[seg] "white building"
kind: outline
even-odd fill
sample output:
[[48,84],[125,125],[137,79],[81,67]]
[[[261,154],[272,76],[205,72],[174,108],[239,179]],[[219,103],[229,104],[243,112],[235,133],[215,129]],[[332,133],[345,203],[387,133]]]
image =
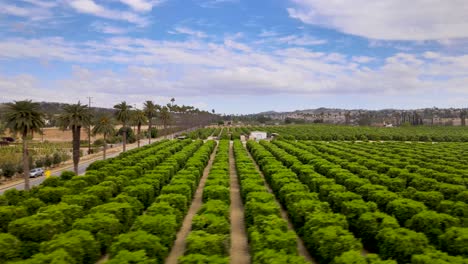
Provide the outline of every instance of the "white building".
[[267,132],[257,131],[252,131],[250,134],[249,139],[254,140],[260,141],[259,140],[267,139]]

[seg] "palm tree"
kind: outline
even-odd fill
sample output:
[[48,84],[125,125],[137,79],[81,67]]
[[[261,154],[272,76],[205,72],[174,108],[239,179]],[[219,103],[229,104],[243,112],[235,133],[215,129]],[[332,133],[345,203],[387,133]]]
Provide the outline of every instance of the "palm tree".
[[152,123],[154,117],[156,117],[158,108],[157,107],[153,102],[148,100],[144,104],[144,110],[143,110],[148,120],[148,135],[149,133],[148,140],[148,144],[152,143],[151,142],[151,139]]
[[34,103],[30,100],[26,100],[22,101],[15,101],[14,103],[10,103],[6,104],[6,127],[12,132],[16,134],[20,133],[22,137],[23,166],[23,173],[25,181],[25,185],[24,190],[30,190],[29,181],[29,176],[30,172],[29,163],[29,156],[27,144],[27,138],[30,133],[34,132],[41,133],[41,128],[46,125],[43,119],[44,115],[39,109],[39,103]]
[[99,117],[95,125],[92,130],[92,133],[94,137],[98,134],[102,134],[104,138],[104,140],[103,159],[106,159],[107,141],[107,136],[115,134],[115,128],[113,122],[113,120],[108,116],[103,116]]
[[163,125],[164,129],[166,129],[169,122],[171,118],[170,112],[168,107],[164,106],[161,109],[160,114],[160,118]]
[[78,174],[78,167],[80,156],[80,148],[81,132],[81,128],[89,126],[91,123],[91,115],[89,109],[87,105],[82,105],[79,101],[77,104],[67,105],[63,107],[63,113],[58,117],[60,127],[64,130],[68,129],[72,130],[73,161],[74,165],[74,170],[75,174]]
[[142,125],[147,123],[147,119],[144,111],[138,109],[133,112],[133,122],[136,124],[137,128],[137,146],[140,147],[140,143],[141,127]]
[[171,105],[174,105],[175,99],[176,98],[171,98],[170,102],[171,100]]
[[131,116],[130,109],[131,111],[132,106],[129,105],[124,101],[119,104],[116,104],[113,108],[117,110],[115,114],[118,121],[122,123],[123,137],[123,152],[127,151],[126,150],[127,130],[127,125],[130,120]]

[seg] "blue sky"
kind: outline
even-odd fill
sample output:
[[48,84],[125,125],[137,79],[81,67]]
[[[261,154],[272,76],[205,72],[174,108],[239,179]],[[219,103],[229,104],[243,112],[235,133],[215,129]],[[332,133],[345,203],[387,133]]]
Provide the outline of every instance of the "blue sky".
[[86,96],[92,96],[94,105],[109,107],[123,100],[139,106],[147,99],[166,104],[171,97],[175,97],[177,103],[194,105],[205,110],[215,109],[219,113],[248,113],[272,110],[280,111],[324,107],[381,109],[385,108],[468,107],[468,3],[464,0],[441,1],[433,0],[385,0],[379,1],[357,0],[352,1],[328,0],[0,0],[0,101],[27,99],[66,102],[87,101]]

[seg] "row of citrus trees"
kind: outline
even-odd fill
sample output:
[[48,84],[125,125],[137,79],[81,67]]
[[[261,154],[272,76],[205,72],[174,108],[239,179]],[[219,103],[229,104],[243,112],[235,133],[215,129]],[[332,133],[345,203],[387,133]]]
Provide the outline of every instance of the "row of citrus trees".
[[[392,192],[391,188],[400,188],[398,184],[394,187],[386,184],[380,180],[386,176],[380,175],[375,171],[361,170],[361,174],[355,174],[345,168],[352,168],[349,162],[299,142],[287,142],[275,141],[274,144],[264,142],[260,144],[250,143],[269,152],[285,166],[291,169],[311,191],[317,193],[320,200],[328,203],[333,214],[326,217],[328,225],[339,226],[344,229],[348,228],[355,236],[361,239],[367,249],[378,252],[383,259],[396,259],[400,263],[433,263],[437,260],[441,263],[466,263],[466,258],[449,256],[456,255],[466,256],[464,237],[466,228],[460,228],[463,224],[462,219],[449,215],[427,210],[424,203],[400,196],[400,193]],[[354,244],[350,241],[357,241],[349,236],[348,250]],[[333,239],[328,242],[330,246],[338,241]],[[339,245],[347,244],[340,240]],[[305,243],[310,245],[304,237]],[[342,241],[344,236],[340,235]],[[340,233],[335,231],[335,235]]]
[[[146,258],[150,261],[164,258],[165,247],[172,245],[170,239],[164,236],[158,237],[144,230],[145,220],[137,217],[155,201],[161,204],[160,210],[155,206],[151,209],[158,214],[166,215],[165,210],[172,210],[180,223],[185,211],[183,204],[191,200],[190,193],[174,195],[170,189],[163,188],[173,183],[181,169],[190,165],[188,174],[195,176],[194,172],[202,170],[207,161],[214,144],[188,141],[165,141],[127,152],[116,158],[96,163],[90,167],[84,176],[76,177],[69,173],[62,174],[61,178],[49,178],[41,185],[28,192],[12,190],[0,196],[0,219],[2,234],[0,234],[0,262],[23,263],[93,263],[102,255],[110,253],[111,259],[117,258],[116,264],[121,259]],[[147,239],[153,241],[158,240],[161,248],[156,245],[148,247]],[[186,180],[186,176],[178,176],[179,181]],[[172,236],[175,237],[176,225]],[[205,152],[200,154],[202,147]]]
[[229,167],[229,141],[222,140],[219,143],[214,161],[203,189],[203,193],[202,198],[203,204],[194,217],[191,224],[191,231],[186,240],[186,249],[183,257],[179,258],[179,263],[217,263],[215,264],[229,263],[230,227],[230,190]]
[[382,140],[387,141],[391,140],[398,141],[424,141],[447,142],[468,142],[468,127],[447,127],[429,126],[407,127],[393,127],[389,128],[385,127],[350,126],[338,125],[315,124],[313,125],[299,125],[256,127],[247,127],[247,131],[266,131],[270,133],[277,133],[283,138],[287,139],[308,140],[324,140],[328,141],[337,140],[345,140],[349,141],[358,140]]

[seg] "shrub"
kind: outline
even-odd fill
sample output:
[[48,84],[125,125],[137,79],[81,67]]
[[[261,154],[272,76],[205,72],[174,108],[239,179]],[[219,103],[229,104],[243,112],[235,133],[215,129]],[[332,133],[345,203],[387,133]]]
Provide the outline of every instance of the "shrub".
[[6,233],[0,233],[0,263],[5,263],[6,261],[13,260],[19,257],[20,253],[21,241],[19,240],[14,236],[10,234]]
[[70,180],[77,175],[74,172],[70,171],[63,171],[60,176],[60,179],[63,180]]
[[352,250],[354,251],[349,251],[344,253],[340,256],[336,257],[335,258],[332,263],[333,264],[351,264],[349,263],[356,264],[397,264],[397,262],[393,260],[381,260],[378,255],[374,254],[369,254],[365,256],[361,255],[361,252],[356,251]]
[[39,189],[37,193],[37,197],[43,201],[43,202],[51,204],[58,203],[61,201],[62,196],[67,195],[65,194],[70,194],[71,192],[68,188],[62,187],[43,187]]
[[230,230],[230,224],[228,220],[223,216],[207,213],[199,214],[195,215],[192,221],[192,230],[202,230],[208,233],[213,234],[229,234]]
[[194,254],[188,254],[190,255],[183,256],[179,258],[178,263],[181,264],[199,264],[203,263],[218,264],[229,264],[229,258],[227,257],[220,256],[216,255],[212,255]]
[[63,221],[59,221],[50,219],[42,219],[36,215],[32,215],[34,216],[25,217],[12,221],[8,226],[8,231],[12,234],[20,239],[20,240],[25,241],[40,242],[52,239],[55,234],[63,232],[65,228]]
[[24,217],[28,215],[27,208],[20,206],[0,206],[0,232],[7,232],[9,223],[14,220]]
[[[20,206],[26,208],[28,215],[32,215],[37,212],[38,209],[47,205],[39,199],[37,198],[30,198],[26,200],[25,200],[20,203]],[[1,219],[0,222],[2,222]]]
[[336,257],[347,251],[354,250],[361,250],[362,246],[360,242],[354,238],[354,236],[348,231],[339,226],[327,226],[329,227],[322,228],[318,230],[311,235],[304,238],[304,242],[311,252],[315,252],[315,254],[318,258],[321,263],[329,263]]
[[98,243],[94,239],[90,232],[83,230],[71,230],[69,232],[57,235],[53,240],[45,242],[41,244],[41,253],[49,254],[59,249],[64,249],[71,257],[75,259],[77,263],[95,263],[100,256],[99,247]]
[[382,258],[386,259],[391,258],[396,260],[400,263],[409,263],[412,255],[418,254],[422,254],[428,246],[428,240],[424,234],[415,232],[404,228],[391,229],[393,228],[385,228],[380,231],[376,237],[377,243],[378,241],[379,254]]
[[120,233],[122,229],[122,225],[119,221],[114,215],[105,213],[95,213],[93,214],[88,214],[86,217],[76,220],[73,225],[73,229],[85,230],[91,232],[95,238],[100,244],[101,251],[104,252],[110,245],[114,237],[115,237]]
[[439,236],[439,241],[441,249],[451,254],[456,255],[461,255],[468,258],[468,228],[453,227],[448,229],[445,233]]
[[221,255],[221,256],[229,254],[229,241],[227,235],[217,234],[210,234],[206,232],[202,231],[192,231],[186,239],[187,245],[186,250],[186,254],[192,254],[215,255]]
[[35,255],[30,259],[21,262],[21,263],[28,264],[80,264],[63,249],[59,249],[49,254],[45,254],[41,253]]
[[118,236],[117,240],[113,243],[111,247],[110,252],[111,257],[118,256],[119,251],[126,250],[133,252],[137,251],[144,250],[149,258],[155,258],[162,262],[163,262],[168,253],[168,249],[162,245],[159,238],[144,231],[140,230],[136,231],[123,234]]
[[78,205],[83,207],[83,209],[88,210],[91,208],[96,206],[102,203],[102,201],[97,196],[89,194],[78,194],[76,195],[64,195],[62,198],[62,202],[69,204]]
[[175,215],[163,215],[160,214],[156,215],[143,215],[138,217],[135,222],[132,228],[134,230],[141,230],[145,231],[150,234],[157,236],[161,239],[161,244],[169,248],[172,244],[175,239],[175,236],[177,232],[178,226]]
[[121,250],[123,251],[119,251],[117,255],[106,263],[109,264],[158,264],[157,260],[148,258],[145,251],[143,250],[142,250],[131,252],[127,250]]
[[214,186],[206,186],[203,191],[203,201],[205,202],[209,200],[220,200],[228,204],[230,203],[230,191],[228,187],[222,186],[216,186],[212,185]]
[[376,250],[377,242],[375,238],[380,230],[387,228],[396,229],[400,227],[397,220],[395,218],[388,215],[384,213],[378,212],[369,212],[361,215],[358,220],[356,224],[359,228],[356,229],[359,236],[363,241],[366,246],[370,249]]
[[423,203],[415,201],[410,199],[406,199],[402,198],[403,199],[398,199],[394,200],[387,205],[387,213],[392,214],[394,215],[396,219],[401,223],[399,224],[403,224],[412,217],[417,214],[424,210],[426,210],[426,206]]
[[433,244],[437,244],[439,235],[444,234],[445,230],[451,227],[459,225],[459,220],[456,218],[446,214],[441,214],[434,211],[423,211],[413,216],[407,223],[406,226],[411,229],[415,231],[424,233]]
[[127,203],[122,203],[113,202],[101,205],[95,207],[90,210],[90,213],[108,213],[114,215],[119,221],[122,225],[124,230],[127,230],[132,224],[134,220],[135,216],[133,209],[131,205]]
[[256,253],[253,257],[254,261],[252,262],[259,264],[281,264],[285,263],[292,264],[304,264],[309,263],[301,256],[299,256],[291,254],[286,254],[282,252],[269,249],[267,249]]
[[128,193],[128,195],[135,197],[143,204],[145,208],[149,206],[153,201],[155,196],[154,188],[151,185],[147,184],[138,184],[140,185],[129,186],[124,188],[124,192]]

